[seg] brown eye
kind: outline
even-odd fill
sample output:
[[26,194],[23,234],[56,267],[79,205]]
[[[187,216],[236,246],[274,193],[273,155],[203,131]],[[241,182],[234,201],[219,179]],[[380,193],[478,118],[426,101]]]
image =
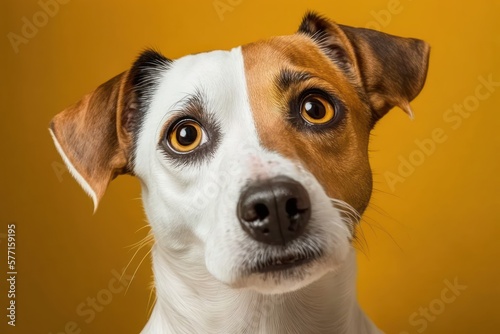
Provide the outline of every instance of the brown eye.
[[300,113],[303,119],[312,124],[317,125],[323,124],[327,123],[333,119],[335,115],[335,108],[326,99],[321,96],[317,94],[312,94],[307,96],[302,100],[301,105]]
[[203,136],[203,131],[200,124],[193,120],[187,119],[179,122],[172,127],[169,131],[167,136],[170,147],[175,151],[179,153],[188,153],[194,150],[201,144]]

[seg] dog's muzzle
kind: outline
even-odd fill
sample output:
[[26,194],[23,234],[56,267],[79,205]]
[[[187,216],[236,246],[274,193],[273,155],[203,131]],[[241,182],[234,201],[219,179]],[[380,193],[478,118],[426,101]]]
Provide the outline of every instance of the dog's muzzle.
[[238,205],[238,217],[242,227],[252,238],[260,242],[273,245],[284,245],[302,235],[311,215],[311,205],[309,195],[306,189],[298,182],[286,176],[279,176],[269,179],[254,181],[245,188],[240,197]]

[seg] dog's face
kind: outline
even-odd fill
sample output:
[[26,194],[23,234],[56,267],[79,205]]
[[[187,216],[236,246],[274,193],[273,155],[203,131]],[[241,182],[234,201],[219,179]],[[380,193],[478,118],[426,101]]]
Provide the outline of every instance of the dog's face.
[[216,51],[188,56],[172,61],[153,51],[144,52],[130,70],[112,79],[54,118],[51,128],[57,146],[73,174],[97,204],[110,181],[118,174],[129,173],[137,176],[142,182],[144,204],[158,247],[170,256],[184,258],[207,270],[216,279],[235,288],[251,288],[264,293],[284,292],[300,288],[342,265],[350,249],[356,223],[368,204],[372,188],[372,181],[368,158],[369,134],[375,123],[392,107],[399,106],[410,114],[409,102],[419,93],[425,81],[429,48],[423,41],[396,37],[369,30],[340,26],[309,13],[303,20],[298,33],[246,45],[227,51]]

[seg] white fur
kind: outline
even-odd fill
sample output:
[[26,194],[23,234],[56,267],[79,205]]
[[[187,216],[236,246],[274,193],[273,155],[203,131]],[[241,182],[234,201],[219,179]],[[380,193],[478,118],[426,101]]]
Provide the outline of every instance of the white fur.
[[[159,86],[153,97],[138,136],[134,172],[142,182],[144,206],[155,237],[155,245],[152,253],[157,300],[152,316],[142,333],[378,333],[377,329],[365,316],[356,302],[355,287],[355,254],[350,245],[351,231],[314,176],[296,161],[292,161],[261,146],[250,107],[241,48],[228,51],[217,51],[188,56],[176,60],[168,70],[163,72]],[[277,175],[285,175],[301,183],[307,190],[313,203],[311,219],[306,232],[310,242],[323,250],[324,254],[318,261],[293,269],[290,277],[271,277],[261,274],[246,274],[244,262],[255,261],[255,257],[281,251],[259,243],[249,237],[242,229],[236,215],[236,209],[241,190],[249,180],[272,177]],[[180,166],[167,159],[158,147],[164,123],[175,114],[184,98],[198,91],[202,93],[208,106],[206,112],[212,114],[221,127],[220,142],[213,156],[196,165]]]

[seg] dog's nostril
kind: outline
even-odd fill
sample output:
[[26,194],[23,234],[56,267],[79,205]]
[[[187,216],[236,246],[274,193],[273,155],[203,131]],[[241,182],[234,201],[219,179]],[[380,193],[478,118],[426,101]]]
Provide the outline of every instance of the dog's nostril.
[[263,220],[269,216],[269,211],[268,207],[264,204],[260,203],[256,203],[258,204],[255,204],[254,209],[256,213],[259,220]]
[[287,200],[285,205],[285,209],[287,213],[290,218],[294,218],[299,214],[299,210],[297,204],[297,199],[295,198],[291,198]]
[[262,233],[266,235],[269,234],[270,230],[268,228],[264,228],[262,231]]
[[299,222],[302,214],[303,214],[307,211],[307,207],[306,209],[300,209],[298,203],[298,199],[296,198],[291,198],[286,201],[285,206],[285,212],[287,213],[289,220],[289,225],[287,229],[291,232],[296,232],[296,231],[299,227]]

